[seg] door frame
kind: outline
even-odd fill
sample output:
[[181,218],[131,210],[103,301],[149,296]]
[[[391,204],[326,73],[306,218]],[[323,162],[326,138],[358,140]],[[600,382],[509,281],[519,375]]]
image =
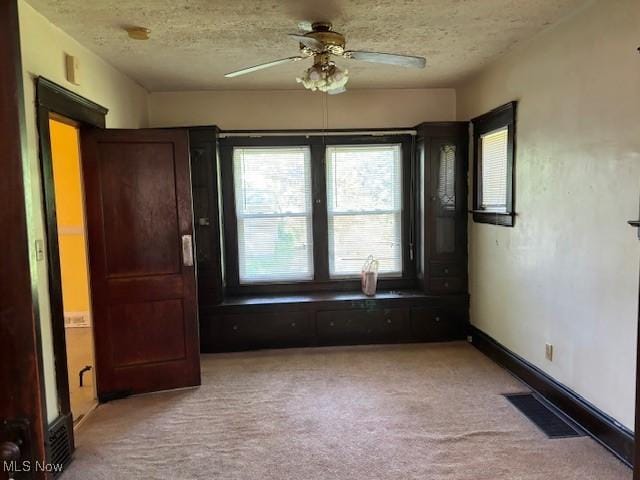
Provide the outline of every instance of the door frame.
[[[0,251],[11,254],[4,256],[0,273],[0,383],[4,387],[0,401],[0,442],[11,442],[19,446],[20,454],[18,461],[46,461],[47,421],[37,285],[31,271],[36,269],[36,256],[31,243],[36,221],[29,208],[25,189],[31,179],[27,143],[20,41],[18,0],[0,0],[0,61],[4,67],[0,71],[0,126],[3,136],[0,146],[0,166],[2,173],[0,180],[0,204],[4,206],[0,213]],[[28,478],[44,478],[44,472],[37,472]],[[6,478],[3,471],[0,478]]]
[[[640,480],[640,289],[639,287],[638,302],[638,323],[637,350],[636,373],[636,389],[635,412],[634,447],[633,478],[633,480]],[[640,225],[636,225],[638,228],[638,238],[640,241]]]
[[52,153],[49,121],[51,117],[61,116],[68,121],[76,122],[78,126],[87,125],[105,129],[107,109],[42,77],[36,79],[36,101],[39,142],[39,150],[47,247],[48,279],[53,343],[58,401],[60,412],[59,417],[54,423],[66,422],[70,443],[70,450],[74,451],[73,420],[71,413],[64,318],[57,221]]

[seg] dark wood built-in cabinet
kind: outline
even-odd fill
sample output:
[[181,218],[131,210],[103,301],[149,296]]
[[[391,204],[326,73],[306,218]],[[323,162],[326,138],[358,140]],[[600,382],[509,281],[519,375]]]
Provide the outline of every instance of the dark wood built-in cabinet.
[[433,295],[463,293],[467,292],[467,176],[468,154],[468,124],[464,122],[441,124],[421,124],[418,128],[416,143],[417,178],[418,182],[417,215],[418,243],[418,280],[424,292]]
[[206,307],[201,312],[202,351],[208,352],[290,347],[415,342],[457,340],[465,338],[468,303],[466,295],[428,296],[419,291],[383,292],[373,299],[358,293],[330,293],[322,292],[287,296],[233,297],[214,307]]
[[[296,290],[295,285],[287,284],[279,292],[277,284],[247,290],[238,295],[237,288],[225,289],[223,272],[226,259],[222,260],[222,241],[224,229],[224,189],[233,185],[230,169],[222,168],[218,146],[219,129],[212,127],[191,128],[190,133],[196,243],[198,265],[201,347],[203,352],[230,351],[269,348],[459,340],[465,338],[468,319],[467,266],[467,182],[468,124],[463,122],[427,123],[418,126],[403,163],[405,188],[411,188],[411,196],[405,205],[404,226],[405,231],[407,272],[397,287],[390,281],[383,282],[376,297],[367,297],[359,292],[357,281],[337,282],[333,291],[320,281],[316,291],[307,283]],[[362,135],[357,135],[358,143],[363,142]],[[242,144],[236,137],[233,144]]]
[[219,219],[219,185],[217,143],[219,131],[217,127],[190,128],[189,133],[193,196],[194,226],[198,281],[198,293],[201,305],[217,304],[223,300],[224,290],[223,286],[221,257],[221,225]]

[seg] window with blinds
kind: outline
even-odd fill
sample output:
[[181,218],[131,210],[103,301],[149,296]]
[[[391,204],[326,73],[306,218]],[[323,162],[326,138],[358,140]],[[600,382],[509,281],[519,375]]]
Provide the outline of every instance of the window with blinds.
[[398,276],[402,274],[401,223],[402,211],[402,185],[401,144],[383,145],[331,146],[326,151],[327,211],[328,217],[329,269],[331,278],[358,276],[365,261],[372,254],[379,262],[380,275]]
[[480,136],[481,164],[481,196],[480,207],[485,210],[497,212],[507,212],[508,165],[508,128],[504,127],[487,133]]
[[311,197],[310,151],[308,147],[244,147],[233,149],[234,186],[238,241],[239,280],[241,284],[309,280],[313,279],[312,216]]

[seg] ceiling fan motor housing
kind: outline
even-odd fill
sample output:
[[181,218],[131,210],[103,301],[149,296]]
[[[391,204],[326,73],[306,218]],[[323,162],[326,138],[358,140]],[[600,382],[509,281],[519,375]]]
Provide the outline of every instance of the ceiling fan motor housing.
[[327,52],[336,55],[342,55],[345,49],[345,37],[340,33],[333,31],[331,23],[325,22],[316,22],[312,24],[313,30],[305,34],[306,37],[314,38],[316,40],[320,42],[324,45],[324,49],[322,53]]

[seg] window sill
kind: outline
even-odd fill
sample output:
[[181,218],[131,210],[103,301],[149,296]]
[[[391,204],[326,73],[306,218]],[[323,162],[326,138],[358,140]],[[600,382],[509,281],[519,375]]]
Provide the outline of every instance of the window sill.
[[[284,297],[291,296],[314,296],[318,291],[318,294],[336,294],[354,292],[359,292],[361,287],[361,282],[359,278],[354,278],[350,279],[335,279],[323,281],[311,281],[291,283],[249,284],[234,286],[227,286],[226,293],[228,297],[241,297],[250,296],[255,297],[266,296],[280,296]],[[391,278],[382,275],[378,280],[378,291],[385,291],[410,290],[415,288],[417,284],[415,279],[398,277]]]
[[469,213],[473,214],[473,219],[475,223],[483,223],[501,226],[513,227],[515,222],[515,218],[516,214],[512,212],[492,212],[484,210],[471,210]]
[[380,291],[374,296],[367,296],[360,292],[320,292],[285,295],[256,295],[228,297],[223,301],[222,306],[239,305],[253,305],[279,303],[304,303],[330,301],[372,300],[381,299],[410,298],[418,298],[425,297],[424,293],[417,290],[398,290],[396,291]]
[[432,300],[436,303],[459,303],[462,297],[467,298],[467,294],[430,296],[419,290],[408,289],[406,290],[383,290],[371,297],[365,295],[359,291],[333,291],[287,294],[264,294],[227,296],[222,303],[215,306],[204,307],[204,313],[224,313],[232,311],[245,311],[249,310],[262,311],[271,309],[281,311],[285,307],[297,310],[317,309],[320,303],[322,308],[331,307],[338,307],[346,304],[351,307],[374,306],[384,308],[400,306],[409,306],[421,304],[426,300]]

